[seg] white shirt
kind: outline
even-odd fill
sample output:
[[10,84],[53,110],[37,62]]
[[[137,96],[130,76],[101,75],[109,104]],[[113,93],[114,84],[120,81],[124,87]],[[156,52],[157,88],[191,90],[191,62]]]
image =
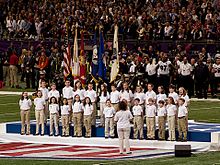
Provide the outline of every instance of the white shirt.
[[176,113],[177,108],[176,105],[170,104],[169,103],[166,107],[167,112],[167,116],[174,116]]
[[146,96],[143,92],[137,93],[138,92],[134,93],[134,100],[138,98],[140,101],[139,103],[140,105],[143,104],[146,98]]
[[139,105],[135,106],[137,105],[133,106],[132,111],[134,116],[141,116],[143,114],[143,110],[141,106]]
[[180,65],[178,72],[179,70],[179,74],[184,75],[182,76],[186,76],[190,75],[193,69],[191,65],[191,64],[188,63],[184,64],[183,61]]
[[89,115],[92,115],[93,111],[93,106],[91,105],[85,104],[87,105],[83,106],[84,116],[87,115],[85,116]]
[[133,117],[130,111],[129,110],[123,111],[121,110],[117,112],[114,119],[117,123],[117,129],[122,128],[130,128],[130,121]]
[[69,105],[65,105],[61,106],[61,115],[69,115],[70,107]]
[[188,95],[186,94],[185,96],[181,95],[183,96],[180,96],[181,99],[182,97],[185,101],[183,105],[186,107],[187,107],[190,100]]
[[111,103],[114,103],[112,104],[117,103],[121,100],[119,100],[120,94],[120,92],[116,90],[116,91],[110,93],[110,97]]
[[158,94],[156,95],[157,105],[161,99],[162,100],[165,101],[167,98],[166,94]]
[[130,89],[129,91],[125,90],[123,90],[125,91],[120,91],[120,101],[124,100],[124,99],[128,101],[129,103],[131,101],[133,97],[133,94]]
[[179,106],[178,111],[178,117],[182,117],[186,116],[188,112],[186,107],[183,105],[181,106]]
[[147,91],[145,96],[146,100],[146,102],[144,103],[148,104],[148,100],[151,98],[154,100],[156,100],[156,94],[153,90],[151,91]]
[[43,97],[39,98],[38,97],[34,99],[35,110],[43,110],[44,108],[45,103],[46,105],[45,100]]
[[103,113],[105,116],[105,118],[109,118],[113,117],[115,113],[115,109],[113,107],[109,107],[107,105],[104,109]]
[[69,99],[73,98],[73,89],[70,85],[69,87],[64,87],[62,90],[63,98],[65,98]]
[[173,98],[175,103],[177,103],[178,99],[179,99],[179,95],[175,92],[172,92],[171,94],[170,92],[168,96]]
[[73,113],[83,112],[82,111],[82,104],[79,102],[75,102],[74,104],[73,102],[72,109]]
[[157,112],[157,116],[161,117],[162,116],[166,116],[167,112],[165,107],[164,106],[162,107],[158,107]]
[[146,67],[146,72],[147,72],[149,76],[155,75],[156,73],[156,71],[157,65],[148,63]]
[[55,97],[57,100],[58,101],[60,97],[59,91],[57,90],[50,90],[48,94],[48,98],[50,99],[51,97]]
[[160,75],[168,75],[170,71],[168,70],[170,70],[170,66],[171,62],[169,61],[164,62],[160,61],[158,63],[159,66],[158,71],[159,76]]
[[147,105],[145,111],[146,117],[155,117],[156,115],[156,106],[154,105]]
[[84,100],[85,96],[84,97],[85,91],[84,89],[79,90],[81,89],[77,89],[77,90],[73,92],[73,97],[76,97],[74,96],[78,94],[80,96],[80,100]]
[[49,90],[45,87],[46,88],[40,87],[39,87],[38,91],[39,89],[42,93],[42,98],[46,99],[44,100],[47,101],[48,100],[48,96]]
[[213,64],[213,68],[215,72],[214,75],[216,77],[220,77],[220,63],[218,66],[217,64]]
[[96,100],[97,96],[96,91],[92,90],[89,90],[85,91],[85,97],[89,97],[92,103],[94,103]]
[[50,104],[49,106],[49,110],[50,114],[57,113],[58,113],[59,109],[59,105],[57,104]]
[[106,103],[106,100],[110,98],[109,92],[106,93],[106,96],[104,96],[104,92],[103,91],[99,97],[100,99],[100,103]]
[[25,99],[21,100],[20,98],[19,102],[20,110],[29,110],[31,108],[32,104],[31,100],[29,99]]

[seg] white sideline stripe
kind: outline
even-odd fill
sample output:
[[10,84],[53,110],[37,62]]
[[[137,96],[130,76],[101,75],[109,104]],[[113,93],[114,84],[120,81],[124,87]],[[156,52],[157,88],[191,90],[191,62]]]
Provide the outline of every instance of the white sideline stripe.
[[[22,92],[18,92],[8,91],[0,91],[0,95],[21,95]],[[35,92],[28,92],[28,95],[31,95]],[[24,91],[25,91],[25,90],[24,89]]]
[[195,108],[197,109],[191,108],[193,109],[190,108],[189,110],[197,111],[198,110],[204,110],[208,109],[206,110],[211,109],[216,109],[220,108],[220,107],[213,107],[209,108]]
[[0,104],[1,105],[10,105],[19,104],[17,103],[7,103],[3,104]]

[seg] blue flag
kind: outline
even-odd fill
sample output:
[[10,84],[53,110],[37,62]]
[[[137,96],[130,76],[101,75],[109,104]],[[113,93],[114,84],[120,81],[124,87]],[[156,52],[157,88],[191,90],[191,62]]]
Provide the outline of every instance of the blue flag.
[[98,77],[98,54],[97,43],[96,36],[96,32],[95,30],[93,45],[93,52],[92,59],[92,63],[91,67],[92,65],[92,69],[91,73],[93,77],[93,78],[97,79]]
[[102,30],[100,33],[100,39],[99,43],[100,43],[98,55],[98,77],[104,81],[106,80],[106,60],[104,48],[104,40]]

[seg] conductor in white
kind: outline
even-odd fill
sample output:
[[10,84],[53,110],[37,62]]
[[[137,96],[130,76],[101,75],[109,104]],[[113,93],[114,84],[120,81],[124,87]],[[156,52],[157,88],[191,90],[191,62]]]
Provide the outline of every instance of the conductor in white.
[[123,154],[124,148],[124,144],[125,142],[126,154],[131,154],[130,147],[129,139],[130,135],[130,119],[131,121],[133,117],[130,111],[128,110],[127,105],[124,101],[123,101],[119,103],[119,110],[116,114],[114,119],[117,123],[117,131],[119,139],[119,146],[120,154]]

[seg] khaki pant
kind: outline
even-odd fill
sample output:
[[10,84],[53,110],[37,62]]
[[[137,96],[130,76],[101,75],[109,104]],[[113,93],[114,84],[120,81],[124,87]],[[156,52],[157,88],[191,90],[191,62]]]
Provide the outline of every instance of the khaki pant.
[[105,118],[103,113],[105,106],[106,108],[106,103],[100,103],[100,125],[103,126],[104,126],[105,122]]
[[85,132],[85,136],[90,137],[91,137],[91,127],[92,123],[90,122],[92,122],[92,118],[91,115],[84,115],[84,120]]
[[49,113],[49,102],[47,101],[45,101],[44,112],[44,117],[45,115],[44,122],[47,123],[47,121]]
[[30,110],[22,110],[20,111],[21,121],[21,134],[25,134],[25,122],[26,124],[26,134],[30,134]]
[[175,122],[176,124],[175,116],[168,116],[168,124],[169,136],[168,140],[170,140],[174,141],[176,139],[175,136]]
[[13,65],[11,65],[9,66],[10,74],[10,78],[11,86],[17,86],[18,84],[18,72],[17,74],[18,70],[17,67]]
[[3,80],[6,86],[10,86],[10,71],[9,66],[3,66]]
[[82,125],[83,117],[82,113],[73,113],[72,116],[72,121],[74,125],[74,136],[82,136]]
[[110,136],[113,137],[115,136],[114,131],[114,118],[112,117],[110,118],[105,118],[105,137],[109,137],[109,127],[110,129]]
[[158,129],[159,127],[158,135],[159,139],[164,140],[165,140],[165,131],[166,117],[164,116],[159,116],[158,119]]
[[129,141],[130,133],[130,128],[118,128],[117,131],[119,139],[119,149],[120,153],[123,153],[124,149],[124,143],[125,145],[126,151],[127,153],[130,152],[130,145]]
[[112,105],[116,112],[119,110],[118,103],[116,103],[112,104]]
[[41,125],[41,134],[44,134],[44,110],[43,109],[41,110],[35,110],[36,125],[36,134],[39,134],[39,125]]
[[58,135],[59,134],[58,127],[58,119],[57,121],[58,117],[57,118],[58,114],[56,113],[52,113],[54,114],[50,114],[50,135],[53,135],[53,131],[55,126],[55,135]]
[[[181,117],[183,118],[178,118],[178,125],[179,139],[187,140],[187,118],[185,117]],[[182,137],[183,135],[183,139]]]
[[155,117],[148,117],[146,118],[147,128],[147,138],[151,139],[155,139]]
[[69,136],[69,115],[63,115],[61,116],[62,126],[62,135],[64,136],[66,136],[64,135]]
[[96,124],[96,118],[97,108],[96,103],[92,103],[93,107],[92,120],[92,125],[95,126]]
[[143,133],[143,117],[141,116],[134,116],[133,122],[134,124],[134,128],[133,126],[134,131],[133,138],[137,139],[138,137],[138,131],[139,133],[139,138],[142,138],[140,139],[144,138]]
[[71,99],[66,100],[68,101],[68,105],[70,106],[71,110],[69,113],[69,122],[72,122],[72,106],[73,100]]

